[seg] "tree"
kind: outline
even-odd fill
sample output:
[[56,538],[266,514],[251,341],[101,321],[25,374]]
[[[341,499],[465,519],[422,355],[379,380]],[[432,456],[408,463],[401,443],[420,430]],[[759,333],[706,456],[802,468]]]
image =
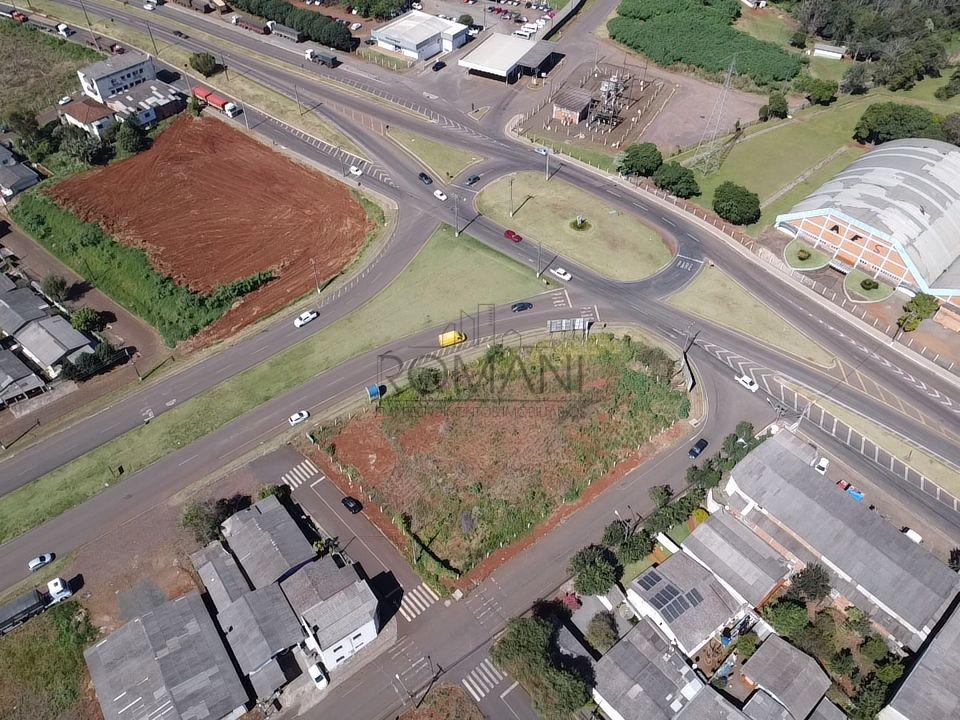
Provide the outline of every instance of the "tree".
[[601,653],[607,652],[618,641],[618,634],[615,617],[612,612],[604,611],[596,613],[589,622],[585,636],[590,645]]
[[592,545],[579,550],[571,559],[568,567],[569,571],[574,577],[574,586],[577,592],[586,595],[601,595],[610,590],[617,581],[620,575],[617,561],[608,548]]
[[762,611],[763,616],[774,628],[778,633],[787,637],[797,637],[809,624],[809,620],[805,606],[797,601],[786,599],[781,599],[765,606]]
[[831,582],[829,574],[821,564],[812,563],[792,577],[792,589],[802,598],[809,601],[818,602],[828,595],[831,589]]
[[795,84],[798,90],[804,93],[808,99],[812,104],[823,105],[829,105],[835,100],[838,89],[838,84],[834,81],[828,81],[804,75],[798,78]]
[[806,47],[807,35],[803,30],[798,30],[793,33],[790,39],[790,45],[795,48],[802,49]]
[[710,489],[719,485],[722,478],[722,471],[713,461],[707,460],[702,467],[696,465],[688,467],[686,474],[687,482],[691,485],[706,490]]
[[830,660],[829,665],[830,670],[836,675],[842,677],[851,677],[856,667],[855,659],[850,649],[846,648],[835,654]]
[[618,168],[620,172],[626,175],[639,175],[647,177],[656,172],[663,163],[663,157],[656,145],[648,142],[630,145],[623,154]]
[[862,684],[853,707],[851,717],[861,720],[874,720],[886,703],[889,686],[875,675],[871,673]]
[[767,105],[769,117],[782,119],[787,117],[789,113],[789,107],[786,98],[783,93],[774,91],[770,94]]
[[695,179],[693,171],[675,161],[671,161],[660,166],[653,175],[653,180],[657,187],[681,198],[689,198],[700,194],[700,189]]
[[100,140],[88,134],[80,128],[71,125],[62,127],[60,138],[60,150],[69,156],[85,164],[93,164],[102,152],[102,144]]
[[876,666],[875,673],[878,679],[888,685],[892,684],[898,680],[902,675],[904,671],[904,667],[901,661],[891,657]]
[[220,526],[224,520],[236,513],[250,506],[250,496],[236,494],[226,498],[200,500],[188,503],[180,520],[180,526],[193,532],[195,538],[198,542],[205,543],[221,538]]
[[715,191],[713,201],[713,209],[720,217],[736,225],[747,225],[758,221],[761,213],[759,196],[742,186],[729,181],[723,181]]
[[859,649],[864,658],[876,663],[883,659],[889,653],[889,648],[882,638],[877,635],[871,635],[865,638]]
[[852,95],[857,95],[865,93],[868,88],[869,75],[865,64],[857,62],[850,66],[843,76],[840,86],[841,92]]
[[938,88],[935,92],[935,97],[940,100],[947,100],[951,99],[960,93],[960,68],[954,70],[948,82],[944,85]]
[[259,501],[268,497],[275,497],[282,502],[290,498],[291,491],[290,486],[284,483],[272,484],[262,485],[258,490],[257,495]]
[[189,58],[189,63],[191,67],[205,77],[209,77],[213,75],[220,69],[215,57],[211,54],[207,52],[192,53]]
[[4,118],[4,124],[24,141],[29,143],[34,141],[37,137],[39,133],[39,126],[35,114],[31,111],[24,108],[15,108],[7,112]]
[[654,486],[649,489],[649,496],[651,500],[658,508],[662,508],[668,505],[673,495],[673,491],[669,485],[665,484],[666,485],[658,485]]
[[608,524],[605,528],[602,539],[603,546],[612,547],[619,545],[625,540],[629,533],[629,529],[627,525],[624,521],[618,520]]
[[899,139],[916,137],[920,138],[943,139],[944,135],[936,115],[923,107],[892,102],[871,104],[863,113],[855,128],[853,138],[860,142],[877,144]]
[[199,98],[194,95],[191,95],[188,107],[189,112],[195,117],[199,117],[201,115],[203,107],[202,103]]
[[852,631],[861,636],[865,636],[870,632],[871,626],[871,622],[867,614],[855,606],[852,606],[846,610],[846,626]]
[[465,13],[461,14],[457,20],[458,23],[469,27],[474,25],[474,18],[469,14]]
[[619,546],[617,550],[617,556],[620,562],[624,564],[637,562],[651,553],[654,547],[654,543],[651,537],[645,530],[642,529],[628,536]]
[[960,145],[960,113],[951,113],[943,118],[941,122],[941,129],[947,141],[955,145]]
[[87,307],[81,307],[76,310],[70,318],[72,327],[81,332],[94,332],[102,330],[105,324],[101,313],[93,308]]
[[759,643],[759,638],[757,634],[751,631],[743,634],[738,637],[736,644],[736,650],[738,658],[741,662],[746,662],[755,652]]
[[918,292],[915,296],[908,301],[902,308],[906,311],[917,315],[922,319],[929,319],[936,313],[939,308],[939,300],[935,296],[922,292]]
[[69,292],[69,287],[67,282],[62,276],[52,273],[45,275],[41,283],[41,291],[48,297],[58,302],[62,302],[66,300]]
[[148,139],[146,134],[138,124],[131,120],[120,123],[115,134],[114,142],[117,149],[122,152],[128,154],[135,154],[146,148],[148,143]]

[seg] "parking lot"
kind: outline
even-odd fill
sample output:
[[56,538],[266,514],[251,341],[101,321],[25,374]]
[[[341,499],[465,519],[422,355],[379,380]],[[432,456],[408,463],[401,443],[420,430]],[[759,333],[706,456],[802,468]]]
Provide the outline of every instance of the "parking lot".
[[530,0],[498,0],[494,2],[487,0],[469,0],[458,2],[451,0],[421,0],[422,11],[457,20],[462,14],[468,14],[472,17],[474,24],[487,28],[493,26],[500,32],[513,32],[526,23],[535,24],[542,19],[542,27],[548,27],[555,12],[549,2],[534,2]]

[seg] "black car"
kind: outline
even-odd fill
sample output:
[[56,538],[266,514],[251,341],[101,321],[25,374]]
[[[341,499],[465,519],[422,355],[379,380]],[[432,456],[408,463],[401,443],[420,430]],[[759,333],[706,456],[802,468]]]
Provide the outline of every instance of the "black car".
[[529,310],[533,308],[533,304],[529,302],[520,302],[514,303],[511,307],[511,311],[514,313],[518,313],[523,312]]
[[435,73],[439,71],[446,67],[446,63],[443,61],[437,61],[432,65],[432,69]]
[[362,502],[350,496],[342,498],[341,502],[346,509],[352,514],[358,514],[363,508]]
[[465,183],[468,187],[474,185],[480,181],[480,176],[476,175],[468,177]]
[[179,38],[186,39],[188,36],[184,33],[178,30],[174,30],[172,34],[177,37]]
[[695,459],[701,455],[708,445],[708,441],[702,437],[688,452],[688,457],[691,459]]
[[369,45],[371,46],[376,44],[378,42],[374,39],[372,38],[368,38],[364,40],[364,44]]
[[433,182],[432,178],[424,172],[420,172],[418,176],[421,182],[425,185],[431,185]]

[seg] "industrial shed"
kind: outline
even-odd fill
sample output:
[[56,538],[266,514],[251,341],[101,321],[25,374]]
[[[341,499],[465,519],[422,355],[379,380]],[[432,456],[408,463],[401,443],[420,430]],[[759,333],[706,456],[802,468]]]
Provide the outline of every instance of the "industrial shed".
[[412,10],[372,32],[372,38],[377,41],[379,47],[400,53],[415,60],[424,60],[442,52],[447,52],[459,48],[467,41],[468,26],[416,10]]
[[556,43],[524,39],[516,36],[494,33],[476,48],[458,61],[458,65],[477,75],[502,79],[507,82],[515,82],[522,74],[537,75],[550,71],[559,56]]

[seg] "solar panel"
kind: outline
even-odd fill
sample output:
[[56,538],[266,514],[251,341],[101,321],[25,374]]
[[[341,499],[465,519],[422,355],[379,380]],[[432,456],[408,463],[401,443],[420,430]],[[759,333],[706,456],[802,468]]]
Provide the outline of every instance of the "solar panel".
[[696,599],[698,603],[703,601],[703,597],[697,588],[693,588],[689,593],[689,595]]
[[696,607],[702,601],[702,597],[699,592],[694,589],[687,593],[686,598],[690,603],[692,607]]
[[647,577],[651,578],[655,584],[659,582],[663,579],[655,570],[651,570],[647,573]]
[[681,595],[674,600],[674,605],[679,605],[681,614],[692,606],[690,604],[685,597]]
[[640,578],[639,582],[642,588],[646,590],[652,589],[661,579],[659,575],[651,571]]
[[678,589],[672,584],[668,584],[664,589],[667,597],[671,599],[678,596],[680,594]]

